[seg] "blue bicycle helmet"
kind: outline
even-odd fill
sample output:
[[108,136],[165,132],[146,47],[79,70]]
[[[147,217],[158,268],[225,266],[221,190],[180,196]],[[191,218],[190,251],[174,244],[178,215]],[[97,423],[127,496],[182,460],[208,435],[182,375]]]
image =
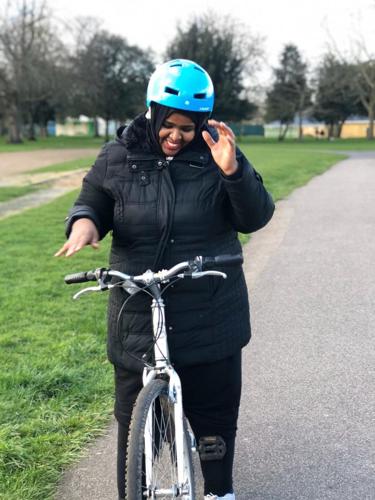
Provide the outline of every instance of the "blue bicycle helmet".
[[213,108],[214,100],[214,90],[211,78],[207,72],[195,62],[184,59],[176,59],[167,62],[159,66],[152,75],[149,82],[147,90],[147,106],[150,106],[152,101],[171,108],[189,111],[211,113]]

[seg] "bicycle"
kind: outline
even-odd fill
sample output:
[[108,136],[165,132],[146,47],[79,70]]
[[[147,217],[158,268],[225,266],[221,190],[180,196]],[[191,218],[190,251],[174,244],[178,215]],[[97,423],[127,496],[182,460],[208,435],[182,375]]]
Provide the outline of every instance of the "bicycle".
[[[203,270],[209,267],[242,263],[244,257],[240,254],[205,257],[198,256],[192,260],[179,263],[168,270],[163,270],[155,273],[150,270],[138,276],[131,276],[111,269],[101,268],[91,271],[73,274],[64,277],[67,284],[97,281],[98,285],[83,289],[74,295],[74,300],[88,292],[109,290],[114,287],[121,287],[129,293],[129,299],[134,293],[143,292],[149,293],[153,299],[151,306],[154,341],[153,343],[154,357],[153,364],[146,364],[143,373],[143,387],[138,396],[134,406],[130,426],[127,455],[126,496],[127,500],[152,499],[173,499],[196,500],[192,452],[196,450],[195,440],[183,412],[182,392],[180,380],[169,359],[164,302],[162,296],[166,289],[177,280],[187,278],[195,279],[210,275],[226,278],[227,274],[216,270]],[[215,443],[206,443],[199,451],[215,458]],[[113,283],[112,278],[120,280]]]

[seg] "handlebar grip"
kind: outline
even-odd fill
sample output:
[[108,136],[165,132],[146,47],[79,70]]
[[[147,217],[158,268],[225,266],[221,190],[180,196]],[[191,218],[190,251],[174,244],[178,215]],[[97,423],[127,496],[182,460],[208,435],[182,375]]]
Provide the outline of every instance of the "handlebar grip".
[[66,284],[85,283],[83,282],[93,281],[97,281],[96,274],[92,271],[86,271],[88,272],[83,272],[72,274],[65,276],[64,280]]
[[229,254],[225,255],[221,255],[214,257],[204,257],[202,260],[202,267],[215,266],[224,266],[222,265],[228,266],[242,264],[243,262],[243,255],[241,254]]

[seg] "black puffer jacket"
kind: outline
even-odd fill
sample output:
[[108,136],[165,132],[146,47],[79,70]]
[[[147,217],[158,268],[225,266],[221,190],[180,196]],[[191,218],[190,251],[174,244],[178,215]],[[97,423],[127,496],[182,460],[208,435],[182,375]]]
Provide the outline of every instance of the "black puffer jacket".
[[[200,255],[236,254],[242,251],[236,232],[250,233],[262,227],[272,218],[274,203],[264,187],[261,178],[238,149],[239,172],[228,178],[220,172],[203,140],[194,141],[194,145],[181,151],[171,162],[149,150],[145,142],[146,118],[141,114],[125,130],[120,129],[116,140],[104,146],[94,165],[84,179],[82,190],[70,214],[68,221],[68,235],[73,221],[81,217],[89,217],[94,221],[102,238],[111,230],[113,237],[110,261],[111,267],[132,274],[142,273],[149,268],[156,270],[169,267],[181,261]],[[211,277],[193,281],[185,279],[167,290],[165,296],[169,347],[172,361],[177,366],[214,362],[231,355],[250,340],[249,306],[246,286],[241,266],[222,269],[229,275],[227,280]],[[146,294],[139,294],[130,299],[122,316],[120,328],[116,327],[118,314],[127,293],[116,288],[110,295],[108,314],[108,354],[110,361],[117,365],[138,371],[143,367],[130,353],[140,358],[152,345],[150,299]]]

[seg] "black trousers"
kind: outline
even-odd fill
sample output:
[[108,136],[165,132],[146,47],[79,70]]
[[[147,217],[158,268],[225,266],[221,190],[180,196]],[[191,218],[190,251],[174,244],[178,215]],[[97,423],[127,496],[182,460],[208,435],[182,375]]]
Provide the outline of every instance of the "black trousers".
[[[202,436],[220,436],[225,440],[227,451],[223,459],[211,461],[200,461],[205,484],[204,489],[206,494],[211,493],[221,496],[233,491],[233,485],[232,474],[238,414],[241,394],[241,350],[235,355],[211,364],[197,365],[177,369],[182,385],[184,411],[194,433],[197,443]],[[124,499],[125,459],[128,433],[132,410],[137,396],[142,387],[142,375],[115,367],[115,415],[119,424],[118,441],[117,477],[119,496]]]

